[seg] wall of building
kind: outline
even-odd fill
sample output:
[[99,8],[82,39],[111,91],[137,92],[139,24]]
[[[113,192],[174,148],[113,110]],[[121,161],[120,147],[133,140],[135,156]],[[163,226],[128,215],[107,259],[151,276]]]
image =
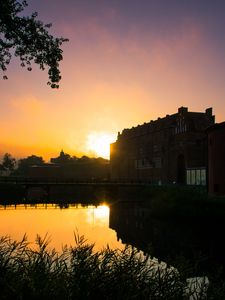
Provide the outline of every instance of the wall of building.
[[100,181],[109,179],[109,162],[102,162],[102,163],[97,160],[94,161],[76,163],[58,164],[44,164],[40,166],[30,166],[28,170],[27,176],[32,178],[41,179],[45,178],[46,179],[66,179],[83,180],[87,180]]
[[225,122],[216,124],[207,130],[208,136],[208,190],[210,194],[225,195]]
[[205,173],[207,157],[207,143],[205,129],[215,123],[212,113],[212,109],[207,109],[204,113],[194,112],[188,112],[188,108],[182,107],[174,115],[168,115],[155,121],[151,121],[130,129],[125,129],[119,134],[116,142],[111,145],[110,151],[111,179],[122,181],[145,181],[156,184],[167,183],[186,183],[191,184],[195,183],[195,177],[200,177],[200,184],[205,184]]

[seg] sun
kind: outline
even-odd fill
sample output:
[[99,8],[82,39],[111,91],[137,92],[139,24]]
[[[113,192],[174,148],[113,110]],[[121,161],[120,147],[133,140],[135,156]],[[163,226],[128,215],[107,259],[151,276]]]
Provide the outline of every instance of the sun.
[[95,155],[99,157],[101,157],[109,159],[110,153],[110,143],[114,142],[116,139],[116,138],[115,134],[103,132],[93,132],[89,134],[87,138],[87,149]]

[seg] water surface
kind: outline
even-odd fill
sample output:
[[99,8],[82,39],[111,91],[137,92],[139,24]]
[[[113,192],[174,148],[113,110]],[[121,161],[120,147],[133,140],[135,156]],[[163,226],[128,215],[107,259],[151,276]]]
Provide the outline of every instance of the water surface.
[[121,249],[123,246],[117,239],[116,232],[112,229],[109,228],[109,220],[110,208],[105,205],[94,206],[92,205],[84,206],[80,204],[74,204],[61,207],[55,204],[37,204],[33,205],[12,205],[0,206],[0,236],[8,235],[17,240],[22,239],[23,235],[26,234],[30,242],[34,242],[37,234],[43,237],[47,234],[51,241],[50,245],[60,251],[63,245],[74,245],[74,233],[79,233],[79,235],[84,235],[88,242],[95,243],[95,249],[100,250],[108,244],[113,249],[117,248]]

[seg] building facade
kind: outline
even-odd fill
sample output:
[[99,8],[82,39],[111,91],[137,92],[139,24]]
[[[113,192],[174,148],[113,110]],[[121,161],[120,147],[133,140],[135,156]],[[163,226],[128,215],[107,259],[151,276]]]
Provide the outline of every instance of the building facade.
[[196,185],[206,185],[207,147],[207,139],[205,130],[215,122],[215,118],[212,114],[212,108],[205,109],[205,112],[189,112],[187,107],[180,107],[177,113],[137,126],[130,129],[124,129],[122,133],[118,133],[117,141],[110,146],[111,179],[121,181],[145,181],[154,184],[168,184],[172,183]]
[[207,132],[208,136],[208,190],[209,194],[225,195],[225,121],[214,125],[208,128]]

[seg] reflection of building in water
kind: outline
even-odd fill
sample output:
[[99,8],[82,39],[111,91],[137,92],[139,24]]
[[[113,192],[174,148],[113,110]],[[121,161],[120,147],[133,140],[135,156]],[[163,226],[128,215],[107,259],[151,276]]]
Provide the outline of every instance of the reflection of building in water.
[[150,240],[145,237],[149,237],[153,235],[148,232],[152,230],[152,227],[146,226],[146,221],[148,214],[148,209],[143,208],[133,205],[130,203],[119,203],[110,207],[109,227],[113,229],[117,232],[117,236],[118,240],[121,239],[122,243],[132,245],[142,250],[147,247]]
[[155,219],[152,217],[150,208],[144,206],[143,204],[130,202],[121,202],[110,207],[110,219],[109,226],[117,232],[117,239],[122,241],[122,243],[131,245],[144,252],[156,257],[160,260],[166,261],[170,258],[173,260],[178,257],[183,257],[192,261],[196,262],[196,259],[202,259],[198,261],[200,270],[214,268],[218,265],[222,265],[225,266],[225,261],[224,254],[225,248],[221,239],[223,232],[223,225],[219,222],[213,224],[207,221],[203,222],[198,220],[188,220],[183,222],[171,220],[163,220]]
[[208,108],[204,113],[200,112],[189,112],[187,107],[180,107],[176,113],[142,125],[129,129],[125,129],[119,134],[116,142],[112,144],[110,150],[111,178],[117,180],[136,180],[147,181],[151,183],[174,183],[204,185],[206,184],[206,159],[207,153],[206,148],[207,146],[205,129],[215,123],[212,113],[212,108]]
[[216,124],[207,129],[208,137],[208,190],[210,194],[216,194],[225,195],[225,122],[221,122],[223,123]]
[[169,253],[168,249],[173,245],[173,251],[180,248],[181,239],[177,238],[177,233],[172,226],[172,225],[167,222],[153,220],[150,214],[150,209],[139,204],[138,203],[134,204],[130,202],[123,202],[111,206],[110,211],[110,221],[109,226],[117,232],[117,236],[118,240],[121,239],[122,243],[127,244],[134,246],[138,249],[146,252],[150,251],[150,253],[162,259],[162,257],[166,257]]

